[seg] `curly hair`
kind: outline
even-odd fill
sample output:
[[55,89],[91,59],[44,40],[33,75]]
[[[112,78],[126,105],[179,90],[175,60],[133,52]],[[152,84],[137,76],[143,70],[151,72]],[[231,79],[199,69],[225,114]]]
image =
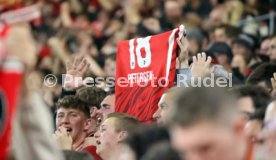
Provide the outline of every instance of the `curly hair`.
[[58,110],[60,108],[72,109],[76,109],[82,111],[87,118],[90,117],[90,114],[88,105],[79,99],[78,96],[74,95],[68,95],[58,100],[58,102],[56,104],[56,110]]
[[85,88],[80,88],[77,92],[76,94],[80,100],[87,104],[90,107],[94,106],[98,108],[96,109],[100,109],[100,105],[103,100],[106,96],[106,92],[103,89],[95,87],[83,87]]

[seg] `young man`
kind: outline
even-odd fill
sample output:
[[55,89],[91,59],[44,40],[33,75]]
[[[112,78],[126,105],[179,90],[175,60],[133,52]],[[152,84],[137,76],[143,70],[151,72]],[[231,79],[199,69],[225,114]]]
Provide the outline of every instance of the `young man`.
[[132,134],[133,131],[139,127],[140,123],[134,118],[126,115],[122,113],[112,113],[108,115],[107,119],[105,119],[101,126],[99,131],[97,132],[95,136],[97,141],[97,154],[99,154],[103,160],[113,160],[118,159],[125,150],[124,151],[124,146],[122,143],[128,136]]
[[70,95],[64,97],[58,101],[57,105],[56,126],[56,130],[54,135],[57,141],[62,149],[68,149],[78,151],[82,150],[83,148],[84,139],[86,138],[86,131],[87,131],[90,124],[90,122],[89,107],[76,96],[74,95]]
[[191,88],[185,88],[178,92],[178,95],[174,101],[173,109],[169,119],[170,128],[169,128],[172,139],[172,145],[179,153],[184,159],[184,157],[190,160],[197,160],[201,159],[208,160],[245,160],[247,148],[247,144],[244,129],[245,122],[240,118],[240,114],[237,105],[237,100],[231,95],[222,89],[220,88],[213,88],[197,87]]

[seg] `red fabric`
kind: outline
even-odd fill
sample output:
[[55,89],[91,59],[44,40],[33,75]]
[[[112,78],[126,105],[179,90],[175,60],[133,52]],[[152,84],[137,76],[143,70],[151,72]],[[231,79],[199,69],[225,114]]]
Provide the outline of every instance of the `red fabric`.
[[255,143],[253,142],[249,142],[246,155],[245,160],[254,160],[254,155],[255,147]]
[[39,56],[42,60],[45,56],[46,57],[51,55],[51,50],[48,45],[46,45],[40,50],[39,55]]
[[16,111],[17,102],[20,91],[20,87],[23,75],[21,73],[13,72],[8,72],[2,71],[0,68],[0,96],[2,104],[1,105],[1,109],[2,113],[1,118],[1,124],[2,128],[0,128],[0,159],[2,160],[6,160],[8,155],[8,152],[10,144],[11,137],[12,123],[13,118]]
[[92,146],[88,146],[84,148],[84,151],[86,151],[90,153],[93,157],[95,160],[102,160],[100,156],[96,153],[96,147],[91,145]]
[[101,8],[101,4],[100,4],[99,0],[90,0],[90,5],[96,8]]
[[252,73],[252,69],[250,68],[246,68],[244,72],[245,76],[247,77]]
[[1,60],[5,58],[6,54],[6,45],[4,43],[4,39],[6,38],[10,28],[10,26],[6,24],[0,27],[0,62],[1,64]]
[[[160,98],[163,92],[174,85],[175,72],[176,68],[177,45],[176,38],[178,37],[179,28],[154,36],[144,38],[144,44],[149,44],[150,47],[146,47],[140,44],[143,43],[138,44],[137,39],[133,40],[127,40],[118,42],[118,49],[116,61],[116,91],[115,112],[121,112],[126,113],[133,116],[137,118],[142,122],[147,123],[152,123],[152,116],[158,107],[157,105]],[[139,86],[137,82],[133,82],[133,87],[129,84],[126,86],[119,86],[119,78],[124,78],[130,82],[132,77],[134,77],[137,72],[137,77],[139,80],[139,75],[144,76],[150,77],[152,75],[157,78],[154,80],[151,78],[143,77],[142,80],[147,81],[148,79],[148,83],[146,87]],[[167,79],[168,85],[165,87],[155,87],[151,86],[151,83],[157,84],[158,80],[164,83]],[[171,51],[169,53],[169,47],[171,43]],[[141,56],[139,56],[139,47],[140,49]],[[164,76],[163,81],[159,79]],[[149,39],[147,43],[145,39]],[[150,54],[149,58],[145,58]],[[169,39],[171,42],[169,44]],[[133,41],[133,45],[131,45]],[[145,52],[148,50],[149,52]],[[147,73],[149,74],[142,74]]]
[[10,26],[6,24],[1,27],[0,28],[0,38],[5,38],[7,35],[10,28]]
[[3,12],[7,11],[21,8],[23,5],[23,3],[19,0],[17,0],[12,3],[9,1],[5,1],[7,2],[1,5],[4,5],[4,8],[0,11]]

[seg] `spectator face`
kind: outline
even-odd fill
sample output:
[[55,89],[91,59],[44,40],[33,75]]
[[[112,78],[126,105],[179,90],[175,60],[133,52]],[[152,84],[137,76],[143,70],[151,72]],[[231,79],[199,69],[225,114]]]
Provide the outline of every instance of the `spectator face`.
[[88,121],[83,112],[79,110],[70,108],[62,108],[62,107],[57,110],[56,125],[57,128],[62,126],[65,127],[70,134],[73,140],[73,143],[77,140],[84,135],[85,135],[84,130],[88,128]]
[[120,141],[120,132],[117,132],[115,128],[115,126],[116,118],[107,118],[102,124],[99,131],[95,134],[96,140],[96,147],[97,147],[96,151],[102,158],[111,156],[110,153],[114,148],[118,146],[118,142]]
[[268,54],[270,58],[270,60],[276,60],[276,38],[273,38],[270,43]]
[[194,37],[193,39],[189,39],[189,45],[188,49],[189,51],[192,55],[196,55],[196,54],[200,49],[200,44]]
[[162,95],[158,104],[158,110],[154,113],[153,118],[154,119],[158,122],[156,123],[161,126],[165,124],[168,118],[168,117],[170,110],[170,106],[172,106],[172,99],[171,101],[172,96],[171,92],[169,93],[165,93]]
[[172,18],[173,19],[181,17],[182,12],[181,9],[180,4],[179,6],[178,2],[172,1],[166,1],[165,6],[165,14],[168,19]]
[[225,33],[225,29],[223,28],[219,28],[215,29],[214,35],[215,41],[216,42],[226,42],[226,38],[227,38]]
[[224,65],[230,64],[228,62],[228,58],[226,54],[222,54],[217,56],[216,57],[216,58],[219,64]]
[[219,7],[215,7],[217,8],[214,8],[211,12],[209,16],[210,25],[213,26],[217,26],[223,23],[223,19],[225,14],[225,8]]
[[[223,155],[224,160],[228,160],[239,159],[238,157],[242,157],[245,152],[245,143],[241,144],[242,131],[243,127],[232,129],[230,126],[226,126],[221,124],[217,124],[206,121],[203,121],[187,127],[173,126],[171,130],[172,143],[174,147],[180,154],[180,155],[185,157],[190,160],[220,160]],[[235,146],[243,147],[242,151]]]
[[111,95],[109,95],[105,97],[101,104],[101,109],[100,111],[103,117],[103,119],[106,119],[107,115],[114,112],[115,110],[114,105],[115,107],[115,94]]
[[232,52],[234,56],[237,55],[242,55],[243,58],[247,61],[251,60],[250,59],[250,57],[251,51],[247,48],[241,44],[237,43],[234,43],[232,47]]

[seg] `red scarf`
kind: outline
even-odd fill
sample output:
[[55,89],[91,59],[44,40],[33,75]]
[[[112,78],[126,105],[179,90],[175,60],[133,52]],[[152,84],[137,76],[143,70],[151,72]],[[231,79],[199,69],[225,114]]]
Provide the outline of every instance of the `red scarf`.
[[[1,128],[0,129],[0,160],[4,160],[8,159],[8,151],[10,146],[12,130],[13,119],[16,111],[17,110],[18,100],[19,95],[22,81],[23,77],[22,71],[20,68],[16,68],[18,62],[5,62],[0,69],[0,101],[1,105],[0,106],[1,107],[0,124]],[[3,67],[6,66],[8,67]]]

